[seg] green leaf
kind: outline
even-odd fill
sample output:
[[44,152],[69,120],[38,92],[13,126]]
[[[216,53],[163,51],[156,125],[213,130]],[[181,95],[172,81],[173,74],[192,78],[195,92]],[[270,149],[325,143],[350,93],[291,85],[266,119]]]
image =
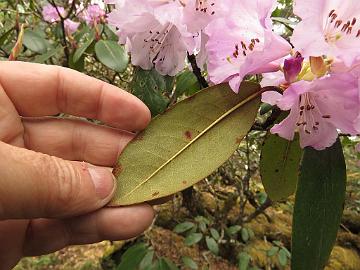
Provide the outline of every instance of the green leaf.
[[289,196],[295,192],[298,178],[298,173],[299,165],[302,154],[302,149],[300,148],[298,136],[292,141],[285,140],[277,135],[268,133],[262,149],[260,164],[260,171],[263,184],[266,192],[270,198],[275,201],[286,199]]
[[246,228],[242,228],[241,231],[241,237],[244,242],[247,242],[249,239],[250,238],[248,230]]
[[194,269],[194,270],[198,269],[198,267],[195,261],[191,258],[187,256],[183,256],[185,257],[182,257],[183,264],[187,267],[191,268],[189,269]]
[[199,224],[199,228],[201,232],[205,233],[207,229],[207,226],[205,222],[204,221],[200,221]]
[[73,57],[73,62],[75,63],[81,59],[81,58],[89,47],[91,46],[94,41],[95,37],[94,35],[90,35],[87,41],[86,41],[78,48],[76,50]]
[[240,231],[242,227],[239,225],[233,225],[235,226],[231,226],[226,229],[226,233],[230,236],[232,236],[236,234]]
[[158,264],[156,270],[178,270],[178,268],[172,261],[167,258],[161,258],[158,260]]
[[286,266],[287,264],[288,259],[287,254],[283,249],[281,249],[278,254],[278,259],[281,266]]
[[164,96],[164,92],[170,92],[168,80],[173,78],[168,76],[163,76],[154,69],[150,70],[143,70],[140,68],[136,68],[134,72],[134,76],[132,81],[130,85],[133,94],[143,101],[149,108],[153,117],[165,111],[169,103],[169,97]]
[[206,243],[209,250],[215,254],[218,255],[219,251],[219,247],[218,244],[213,238],[206,236]]
[[219,240],[220,239],[220,235],[218,231],[216,229],[212,228],[210,228],[210,233],[211,235],[215,240]]
[[178,75],[176,78],[176,86],[175,93],[177,97],[178,97],[184,94],[189,95],[191,95],[195,93],[201,89],[201,86],[200,86],[196,77],[193,73],[192,71],[186,70]]
[[117,42],[119,38],[118,37],[114,31],[107,25],[104,25],[104,32],[109,40],[112,40]]
[[26,29],[24,33],[23,42],[23,43],[26,47],[32,51],[37,53],[42,54],[46,53],[49,46],[50,46],[49,42],[45,39],[38,33],[32,30],[28,29]]
[[327,262],[334,244],[339,226],[342,214],[345,195],[346,177],[346,167],[341,144],[339,140],[333,146],[321,151],[317,151],[310,147],[305,149],[301,167],[295,202],[293,218],[292,249],[292,270],[319,270],[323,268]]
[[185,100],[180,102],[160,116],[155,118],[144,132],[139,133],[135,139],[130,142],[119,158],[118,163],[114,171],[118,181],[117,189],[111,205],[128,205],[158,198],[173,194],[194,184],[210,174],[230,157],[236,149],[253,124],[259,105],[259,85],[248,82],[243,82],[238,95],[234,93],[227,84],[218,85],[206,89]]
[[260,109],[260,115],[264,115],[265,114],[271,110],[272,110],[273,107],[274,106],[266,103],[262,103],[264,104],[261,104]]
[[144,270],[150,267],[152,264],[153,259],[154,255],[154,251],[153,250],[149,250],[151,251],[148,251],[141,261],[139,266],[139,270]]
[[0,40],[0,48],[10,36],[12,33],[14,29],[14,27],[12,27],[9,29],[1,35]]
[[199,242],[203,238],[203,234],[201,233],[193,233],[191,234],[190,234],[186,237],[184,241],[185,245],[190,246],[195,244]]
[[241,270],[247,270],[249,266],[251,257],[250,256],[249,254],[245,252],[242,252],[238,254],[238,269]]
[[173,230],[176,233],[182,233],[189,230],[195,226],[195,224],[191,222],[182,222],[184,223],[177,224]]
[[95,52],[97,57],[101,63],[113,70],[121,73],[125,70],[126,70],[129,60],[128,54],[127,53],[122,46],[119,45],[116,41],[108,40],[101,40],[96,43],[95,48]]
[[143,243],[139,243],[134,245],[127,249],[125,253],[122,255],[120,263],[117,267],[116,270],[120,270],[137,269],[137,268],[147,253],[148,249],[147,250],[147,245]]
[[58,47],[51,49],[47,52],[41,55],[37,55],[34,59],[34,62],[39,63],[43,63],[58,53],[63,49],[61,45],[58,46]]
[[74,55],[75,54],[71,54],[69,58],[69,68],[76,70],[81,72],[84,71],[85,67],[85,55],[81,56],[79,60],[76,62],[75,63],[73,59]]
[[267,252],[267,256],[271,257],[275,255],[277,252],[278,254],[278,252],[280,248],[276,246],[274,246],[270,248]]

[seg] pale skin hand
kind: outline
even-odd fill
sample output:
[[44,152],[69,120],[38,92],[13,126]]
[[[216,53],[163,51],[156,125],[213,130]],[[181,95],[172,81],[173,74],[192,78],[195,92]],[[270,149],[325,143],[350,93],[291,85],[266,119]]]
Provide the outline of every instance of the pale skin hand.
[[[115,187],[111,171],[107,167],[113,166],[118,155],[134,135],[130,132],[144,129],[150,120],[150,113],[146,106],[135,97],[115,87],[72,70],[59,67],[17,62],[0,62],[0,269],[10,269],[24,256],[33,256],[49,253],[60,249],[68,245],[93,243],[103,240],[116,240],[129,238],[140,234],[151,224],[154,214],[152,208],[146,204],[117,208],[104,208],[111,198]],[[49,117],[61,113],[100,120],[113,128],[95,125],[78,120],[63,120]]]

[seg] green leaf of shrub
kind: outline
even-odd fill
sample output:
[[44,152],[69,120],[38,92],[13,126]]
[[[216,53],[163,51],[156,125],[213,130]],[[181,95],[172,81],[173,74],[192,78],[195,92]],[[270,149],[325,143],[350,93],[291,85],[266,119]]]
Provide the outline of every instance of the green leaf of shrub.
[[247,242],[249,239],[250,238],[248,230],[246,228],[242,228],[241,231],[241,237],[244,242]]
[[139,265],[147,253],[148,250],[146,244],[142,243],[140,243],[134,245],[127,249],[123,255],[122,255],[120,264],[117,266],[116,270],[120,270],[137,269]]
[[191,95],[195,93],[201,89],[196,77],[193,73],[192,71],[186,70],[185,71],[179,74],[176,79],[176,86],[175,93],[177,97],[178,97],[184,94],[189,95]]
[[76,50],[73,56],[73,62],[76,63],[83,55],[86,51],[92,44],[94,41],[95,37],[94,35],[90,35],[90,36],[87,41],[86,41],[78,48]]
[[64,48],[60,45],[59,45],[55,48],[51,49],[45,53],[41,55],[37,55],[34,59],[34,62],[39,63],[43,63],[61,51]]
[[32,30],[28,29],[27,28],[24,32],[23,43],[26,47],[32,51],[37,53],[42,54],[46,53],[49,46],[50,46],[49,42],[45,39],[38,33]]
[[275,255],[279,250],[279,247],[275,246],[271,247],[267,252],[267,256],[271,257]]
[[169,98],[164,95],[164,93],[172,91],[173,83],[173,77],[167,76],[163,76],[154,69],[150,70],[143,70],[140,68],[135,68],[133,79],[130,85],[133,94],[143,101],[149,108],[153,117],[165,111],[168,106],[169,102]]
[[295,192],[298,176],[299,165],[302,154],[302,150],[300,147],[298,137],[292,141],[289,141],[278,136],[270,133],[267,136],[262,149],[260,164],[260,170],[262,182],[266,192],[270,198],[272,200],[276,201],[285,199]]
[[184,223],[177,224],[173,230],[176,233],[182,233],[189,230],[195,226],[195,224],[191,222],[182,222]]
[[215,240],[219,240],[220,239],[220,235],[218,231],[216,229],[212,228],[210,228],[210,233],[211,235]]
[[146,130],[138,134],[136,138],[128,145],[119,158],[118,163],[113,172],[118,179],[117,189],[111,205],[128,205],[163,197],[180,191],[194,184],[210,174],[230,157],[236,149],[253,124],[259,105],[259,85],[253,83],[243,82],[240,91],[237,95],[225,84],[210,87],[177,104],[158,117],[154,118]]
[[278,254],[278,259],[281,266],[286,266],[287,264],[287,256],[286,252],[282,249],[281,249]]
[[306,148],[304,152],[296,195],[293,218],[292,249],[292,270],[319,270],[323,269],[328,260],[335,241],[342,214],[345,195],[346,175],[346,167],[341,144],[339,140],[333,146],[321,151],[317,151],[311,148]]
[[218,255],[219,251],[219,247],[218,244],[213,238],[206,236],[206,243],[209,250],[215,254]]
[[108,40],[101,40],[96,43],[95,47],[95,51],[96,55],[100,62],[111,69],[120,73],[124,71],[127,67],[129,60],[128,54],[127,53],[123,47],[119,45],[116,41]]
[[154,255],[154,251],[153,250],[149,250],[151,251],[148,251],[141,261],[139,266],[139,270],[144,270],[149,268],[152,264],[153,259]]
[[187,267],[189,267],[189,268],[194,270],[198,269],[198,267],[195,261],[191,258],[187,256],[183,256],[185,257],[182,257],[183,264]]
[[231,226],[226,229],[226,233],[230,236],[232,236],[239,232],[240,231],[242,227],[239,225],[235,225]]
[[203,238],[203,234],[201,233],[193,233],[191,234],[190,234],[185,238],[184,243],[188,246],[194,245],[195,244],[199,242]]
[[249,266],[251,257],[250,256],[249,254],[245,252],[242,252],[238,254],[238,269],[241,270],[247,270]]

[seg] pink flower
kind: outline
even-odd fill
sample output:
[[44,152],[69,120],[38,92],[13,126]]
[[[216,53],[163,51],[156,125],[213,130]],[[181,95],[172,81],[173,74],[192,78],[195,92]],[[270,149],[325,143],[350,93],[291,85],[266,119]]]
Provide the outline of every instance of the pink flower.
[[81,13],[80,17],[89,25],[92,26],[99,23],[105,16],[105,11],[97,4],[92,4],[94,5],[90,5]]
[[276,0],[244,0],[242,1],[231,1],[229,8],[230,12],[224,18],[220,18],[213,21],[208,25],[205,31],[209,36],[209,40],[206,46],[208,57],[208,71],[210,80],[216,84],[227,81],[235,92],[238,92],[240,84],[244,77],[249,74],[254,74],[279,70],[280,66],[271,62],[290,54],[291,47],[286,40],[272,32],[272,23],[270,17],[272,11],[276,6]]
[[220,17],[225,16],[228,10],[229,4],[228,0],[215,1],[217,0],[185,0],[180,1],[185,5],[184,12],[184,22],[188,27],[189,31],[193,33],[200,32],[213,20]]
[[78,28],[80,24],[79,22],[75,22],[70,19],[67,19],[64,21],[64,25],[66,33],[68,36],[73,34]]
[[60,17],[59,14],[64,17],[66,16],[66,13],[63,7],[55,7],[50,4],[47,5],[42,8],[42,15],[45,21],[52,23],[55,22],[60,21]]
[[338,135],[337,130],[338,129],[347,134],[356,134],[357,132],[354,126],[354,121],[358,114],[359,102],[359,93],[358,82],[356,78],[348,74],[339,74],[321,78],[310,82],[304,81],[295,82],[286,90],[283,95],[272,91],[263,93],[262,101],[273,105],[277,105],[282,110],[290,110],[289,116],[279,124],[274,125],[270,132],[278,134],[285,139],[292,140],[296,130],[300,135],[300,143],[301,147],[310,146],[318,150],[324,149],[330,146],[335,142]]
[[296,0],[294,6],[294,13],[303,19],[296,27],[291,40],[295,47],[304,57],[313,56],[320,56],[325,55],[338,58],[344,61],[345,65],[349,67],[360,55],[359,51],[360,43],[360,1],[326,0]]
[[188,31],[186,26],[183,22],[183,6],[180,2],[176,1],[152,0],[154,1],[138,0],[125,0],[122,7],[117,5],[114,11],[108,15],[108,23],[118,28],[119,42],[126,45],[127,50],[131,53],[131,60],[133,64],[147,70],[155,67],[158,72],[163,75],[175,75],[184,68],[187,50],[191,53],[195,50],[196,42],[192,34]]

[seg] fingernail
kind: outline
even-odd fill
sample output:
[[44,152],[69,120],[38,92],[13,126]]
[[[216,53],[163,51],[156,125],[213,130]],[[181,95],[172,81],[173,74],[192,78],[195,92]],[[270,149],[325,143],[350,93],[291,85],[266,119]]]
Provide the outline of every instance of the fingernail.
[[104,199],[108,197],[112,194],[113,190],[115,187],[115,179],[111,171],[106,168],[98,167],[93,166],[95,167],[89,167],[88,170],[94,184],[97,196],[101,199]]

